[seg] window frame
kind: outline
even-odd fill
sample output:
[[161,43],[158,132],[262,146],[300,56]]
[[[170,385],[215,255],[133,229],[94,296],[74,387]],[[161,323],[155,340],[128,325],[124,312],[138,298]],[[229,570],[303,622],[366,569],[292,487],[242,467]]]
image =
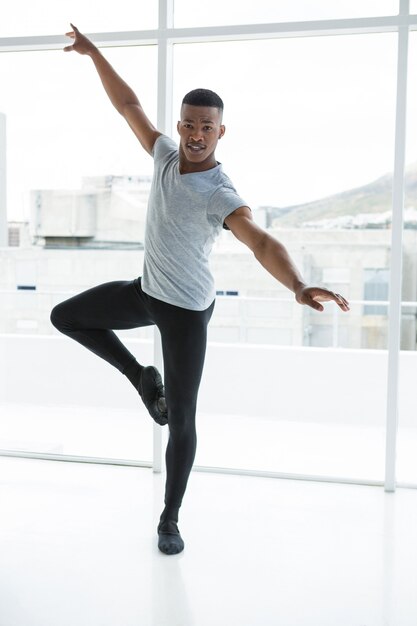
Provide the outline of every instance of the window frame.
[[[389,294],[389,323],[388,368],[386,412],[386,446],[385,491],[396,491],[395,466],[398,420],[398,397],[401,312],[402,258],[402,237],[403,227],[407,86],[408,33],[417,29],[417,15],[410,14],[410,0],[399,0],[397,15],[389,16],[259,24],[242,24],[189,28],[174,28],[174,0],[159,0],[158,13],[158,28],[153,30],[87,33],[99,47],[154,45],[158,46],[157,87],[157,126],[161,132],[172,135],[173,49],[174,44],[298,37],[306,37],[394,32],[398,33],[396,103],[394,171],[392,213],[391,268]],[[61,49],[68,42],[63,35],[0,38],[0,52],[51,50]],[[160,428],[155,440],[154,471],[162,468],[162,442]],[[0,215],[0,244],[7,236],[7,221],[5,216]],[[160,345],[156,339],[155,354],[160,359]]]

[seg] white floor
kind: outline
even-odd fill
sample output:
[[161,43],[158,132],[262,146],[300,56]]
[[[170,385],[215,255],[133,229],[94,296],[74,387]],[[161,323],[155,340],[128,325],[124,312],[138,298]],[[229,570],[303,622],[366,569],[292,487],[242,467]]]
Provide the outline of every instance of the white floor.
[[192,472],[178,524],[186,544],[183,554],[166,557],[157,550],[156,528],[162,504],[165,476],[148,469],[9,458],[0,458],[0,626],[416,626],[417,614],[417,491],[403,489],[388,495],[380,488],[210,474]]

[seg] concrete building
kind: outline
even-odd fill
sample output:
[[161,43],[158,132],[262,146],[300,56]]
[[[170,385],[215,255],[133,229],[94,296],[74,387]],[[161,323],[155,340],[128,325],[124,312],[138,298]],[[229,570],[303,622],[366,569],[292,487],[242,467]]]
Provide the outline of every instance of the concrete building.
[[[324,230],[274,230],[269,231],[286,246],[308,282],[328,287],[343,294],[353,303],[348,314],[338,313],[337,307],[329,304],[321,314],[295,303],[293,295],[260,266],[248,249],[227,232],[222,233],[212,254],[211,265],[219,295],[210,329],[212,341],[218,341],[301,346],[336,346],[354,348],[385,348],[387,339],[387,307],[382,304],[364,304],[364,300],[387,301],[390,260],[390,230],[368,229],[328,231]],[[108,195],[107,213],[101,208],[97,214],[101,216],[88,236],[80,235],[81,229],[74,231],[74,238],[79,246],[64,234],[69,222],[65,225],[57,223],[61,230],[40,224],[34,228],[34,244],[0,249],[0,288],[2,303],[0,311],[0,332],[49,334],[56,332],[49,322],[49,312],[54,305],[72,294],[109,280],[129,280],[141,274],[143,262],[142,233],[138,220],[135,238],[127,241],[128,234],[116,241],[115,232],[105,228],[111,209],[111,191]],[[417,269],[417,231],[405,230],[404,235],[404,269],[403,300],[416,301]],[[416,349],[415,308],[408,308],[403,310],[402,349]],[[149,337],[149,328],[127,331],[131,337]],[[42,196],[42,211],[53,210],[50,197]],[[84,200],[75,205],[75,212],[80,211]]]
[[147,203],[151,182],[151,176],[110,176],[84,177],[80,190],[35,190],[31,192],[31,231],[35,245],[58,248],[68,247],[85,248],[132,247],[136,249],[143,247]]
[[[271,207],[264,207],[254,213],[258,223],[263,220],[270,233],[285,245],[308,283],[324,286],[341,293],[351,302],[350,314],[343,314],[332,303],[321,313],[295,303],[293,294],[271,276],[254,258],[251,252],[227,231],[223,231],[213,250],[211,261],[218,297],[210,328],[211,341],[301,346],[385,349],[387,345],[389,279],[391,236],[389,228],[364,227],[360,228],[286,228],[273,226]],[[151,180],[150,176],[104,176],[83,178],[80,190],[36,190],[31,193],[31,223],[9,223],[9,248],[0,248],[0,332],[49,334],[57,332],[50,323],[49,314],[54,305],[73,294],[105,281],[131,279],[142,274],[146,210]],[[414,302],[417,298],[417,230],[408,227],[404,232],[403,301]],[[416,349],[416,307],[404,307],[402,325],[402,349]],[[146,328],[127,331],[130,337],[150,337],[152,331]]]

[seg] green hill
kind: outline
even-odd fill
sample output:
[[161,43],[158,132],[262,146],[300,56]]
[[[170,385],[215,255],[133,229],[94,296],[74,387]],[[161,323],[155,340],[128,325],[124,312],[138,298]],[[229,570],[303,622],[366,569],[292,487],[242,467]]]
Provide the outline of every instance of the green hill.
[[[311,222],[326,219],[333,219],[348,215],[353,216],[366,213],[375,214],[391,211],[392,201],[392,182],[393,176],[391,172],[366,185],[326,197],[309,203],[278,208],[268,208],[268,223],[277,227],[302,227],[305,222]],[[406,168],[405,187],[405,207],[417,207],[417,162]]]

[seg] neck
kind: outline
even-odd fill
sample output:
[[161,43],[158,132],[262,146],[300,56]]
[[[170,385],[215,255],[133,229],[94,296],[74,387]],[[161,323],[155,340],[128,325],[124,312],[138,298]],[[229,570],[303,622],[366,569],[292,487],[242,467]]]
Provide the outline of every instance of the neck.
[[183,151],[181,145],[179,148],[179,166],[180,174],[184,174],[205,171],[213,168],[217,166],[218,164],[213,153],[205,160],[201,162],[197,163],[190,162],[186,157]]

